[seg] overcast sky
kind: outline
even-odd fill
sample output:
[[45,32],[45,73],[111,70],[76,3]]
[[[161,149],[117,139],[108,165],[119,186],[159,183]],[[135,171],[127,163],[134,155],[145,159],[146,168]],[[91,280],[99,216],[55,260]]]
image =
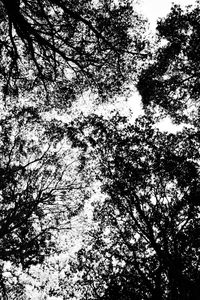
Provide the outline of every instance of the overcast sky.
[[173,0],[175,1],[169,0],[140,0],[141,2],[141,8],[143,13],[149,20],[151,24],[151,28],[154,29],[156,26],[156,21],[159,17],[163,17],[167,15],[168,11],[169,12],[172,5],[172,3],[179,4],[184,6],[186,5],[195,4],[196,1],[194,0]]

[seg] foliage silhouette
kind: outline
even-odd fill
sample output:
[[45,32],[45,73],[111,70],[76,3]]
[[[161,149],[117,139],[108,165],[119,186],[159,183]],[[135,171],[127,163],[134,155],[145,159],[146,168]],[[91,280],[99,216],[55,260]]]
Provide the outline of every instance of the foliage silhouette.
[[[182,133],[176,134],[163,133],[153,127],[151,118],[143,117],[137,120],[135,125],[128,124],[124,117],[116,116],[110,121],[94,115],[85,120],[81,125],[89,126],[88,141],[94,140],[92,151],[87,156],[96,158],[100,170],[97,174],[98,179],[102,181],[102,192],[106,194],[106,200],[94,209],[94,220],[98,225],[98,229],[91,229],[92,245],[79,252],[78,266],[83,272],[83,285],[85,285],[86,295],[92,299],[198,299],[199,291],[199,237],[199,204],[195,202],[199,184],[199,147],[198,136],[193,129],[185,129]],[[188,138],[193,135],[193,139]]]
[[188,7],[185,12],[178,4],[173,6],[170,13],[166,18],[159,21],[157,26],[158,34],[158,41],[164,41],[163,46],[158,47],[153,60],[149,65],[142,70],[139,81],[137,84],[138,89],[141,95],[144,106],[148,108],[152,107],[154,111],[155,106],[159,106],[161,110],[173,117],[174,121],[180,123],[184,121],[196,125],[198,123],[199,103],[199,56],[198,52],[199,46],[199,20],[200,10],[198,1],[195,8]]
[[[0,55],[1,59],[0,74],[1,89],[0,152],[0,297],[13,299],[26,296],[26,286],[17,279],[13,288],[6,280],[4,272],[5,262],[10,262],[13,268],[22,266],[23,272],[33,266],[41,266],[45,259],[52,254],[61,252],[53,234],[59,230],[68,230],[72,219],[80,213],[88,196],[87,189],[90,181],[101,185],[100,201],[93,202],[93,219],[90,224],[82,222],[87,228],[87,235],[83,236],[82,248],[77,250],[77,260],[71,259],[66,271],[61,262],[62,274],[55,285],[48,284],[48,296],[62,296],[67,299],[132,300],[162,299],[167,300],[197,300],[200,292],[199,253],[200,243],[199,154],[199,4],[194,9],[188,8],[185,12],[175,4],[167,18],[159,21],[157,41],[165,42],[154,51],[151,61],[144,61],[151,58],[147,50],[148,43],[143,37],[146,24],[143,18],[136,13],[130,1],[104,1],[22,0],[18,1],[0,0],[1,11],[0,18]],[[43,112],[69,111],[72,103],[88,90],[97,98],[104,101],[126,92],[127,84],[134,82],[140,72],[137,85],[147,114],[137,119],[133,125],[118,114],[108,118],[93,114],[88,116],[80,115],[71,122],[59,120]],[[176,123],[186,122],[191,126],[175,134],[156,130],[157,106],[164,115],[170,115]],[[52,268],[55,276],[59,275],[60,264],[57,271],[55,262],[45,260],[45,267]],[[142,67],[141,71],[136,70],[138,65]]]
[[[58,250],[54,237],[55,232],[70,230],[70,222],[71,218],[79,213],[83,206],[85,197],[86,183],[81,182],[78,159],[78,152],[76,155],[71,148],[71,144],[67,138],[63,136],[62,123],[59,128],[55,120],[47,121],[40,113],[38,109],[33,107],[29,104],[23,105],[21,102],[14,105],[11,102],[8,107],[2,104],[3,111],[0,122],[0,155],[1,159],[0,166],[0,257],[0,296],[12,299],[9,293],[11,287],[7,284],[7,280],[4,276],[4,268],[7,262],[13,266],[19,267],[21,266],[24,271],[33,265],[41,264],[47,256],[54,254]],[[15,285],[16,289],[25,288],[20,282]]]
[[[69,95],[72,88],[74,97],[82,91],[91,89],[99,94],[100,98],[107,99],[115,93],[120,93],[125,82],[130,82],[131,74],[135,69],[135,59],[139,54],[140,50],[135,47],[137,40],[141,41],[145,25],[144,21],[134,10],[131,1],[119,1],[119,4],[114,4],[114,1],[69,1],[57,0],[43,1],[39,0],[31,1],[14,1],[1,0],[1,29],[3,38],[1,44],[1,55],[8,57],[5,64],[9,67],[4,86],[4,94],[16,94],[20,83],[30,90],[41,81],[47,94],[50,95],[49,84],[55,89],[64,88]],[[1,73],[4,78],[6,66],[2,66]]]

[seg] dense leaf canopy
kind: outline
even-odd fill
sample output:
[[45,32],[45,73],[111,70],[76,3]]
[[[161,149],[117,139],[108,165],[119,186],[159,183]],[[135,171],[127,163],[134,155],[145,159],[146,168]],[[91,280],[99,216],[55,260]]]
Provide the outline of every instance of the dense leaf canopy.
[[[90,154],[97,158],[100,170],[97,174],[98,179],[102,181],[102,192],[107,195],[106,200],[95,209],[94,217],[98,224],[98,229],[91,231],[93,246],[80,251],[79,267],[84,270],[84,281],[87,287],[86,294],[91,292],[93,299],[198,299],[199,291],[199,273],[198,269],[199,261],[199,200],[198,196],[199,176],[199,142],[198,137],[193,130],[186,130],[178,135],[162,133],[154,129],[150,121],[145,117],[137,120],[135,125],[129,125],[124,118],[117,116],[108,121],[92,115],[88,121],[93,128],[90,132],[88,140],[94,147]],[[95,284],[90,289],[91,281]],[[193,139],[189,138],[193,133]]]
[[[68,201],[64,200],[70,190],[74,189],[74,194],[77,188],[81,189],[80,183],[78,183],[78,165],[70,149],[69,141],[67,147],[67,140],[60,142],[55,135],[52,139],[53,132],[52,123],[44,120],[38,115],[37,110],[32,107],[19,107],[15,106],[8,110],[4,105],[4,116],[1,117],[0,126],[1,129],[0,134],[1,138],[0,151],[1,155],[0,174],[1,178],[0,185],[1,196],[0,203],[1,208],[0,219],[1,234],[0,235],[1,246],[0,251],[0,259],[20,263],[25,267],[43,260],[46,251],[48,247],[48,241],[50,238],[50,230],[59,225],[55,223],[55,218],[59,218],[62,224],[62,211],[65,210],[65,219],[77,209],[74,199],[71,212],[70,210],[70,197],[68,194]],[[51,128],[51,140],[48,133]],[[74,174],[68,175],[73,170]]]
[[183,121],[196,124],[198,122],[199,102],[199,53],[199,27],[200,9],[198,4],[195,9],[188,8],[185,12],[179,5],[175,5],[166,19],[159,21],[157,26],[158,34],[158,40],[162,41],[163,46],[159,47],[155,55],[154,61],[146,68],[142,70],[140,79],[137,85],[142,98],[143,103],[145,107],[149,107],[157,105],[173,117],[176,122],[181,122]]
[[31,90],[39,83],[45,88],[47,95],[57,92],[57,96],[61,98],[60,94],[62,90],[67,102],[73,97],[77,97],[84,90],[91,89],[99,94],[102,99],[112,97],[114,93],[120,93],[125,82],[129,82],[133,71],[135,71],[135,59],[140,51],[135,46],[137,41],[141,42],[144,26],[144,22],[140,16],[135,13],[130,1],[121,1],[117,4],[112,1],[69,1],[57,0],[43,1],[39,0],[31,1],[12,1],[0,0],[1,10],[1,56],[5,62],[0,69],[4,80],[3,90],[5,94],[18,94],[20,84],[27,90]]
[[[68,0],[0,0],[0,110],[0,299],[54,299],[127,300],[198,300],[200,292],[200,278],[199,263],[200,235],[199,122],[200,5],[183,11],[179,5],[174,5],[169,15],[158,22],[156,42],[148,41],[144,37],[146,22],[135,10],[135,2],[127,0],[72,1]],[[145,109],[144,115],[137,118],[134,122],[115,111],[107,118],[100,113],[74,113],[72,105],[88,92],[99,103],[111,100],[122,94],[126,99],[128,89],[134,86],[138,89]],[[157,121],[168,114],[176,124],[186,122],[188,126],[175,133],[159,131]],[[154,45],[150,54],[149,44]]]

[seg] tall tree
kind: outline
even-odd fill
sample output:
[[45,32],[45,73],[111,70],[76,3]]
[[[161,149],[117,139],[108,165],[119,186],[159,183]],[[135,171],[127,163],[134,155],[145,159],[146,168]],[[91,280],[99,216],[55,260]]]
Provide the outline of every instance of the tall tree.
[[[102,101],[125,91],[125,84],[129,83],[135,70],[136,62],[135,58],[140,55],[145,23],[142,17],[135,12],[131,1],[73,1],[52,0],[48,1],[37,0],[33,1],[7,1],[1,0],[0,5],[0,30],[1,34],[0,47],[1,66],[0,71],[0,102],[2,110],[0,118],[1,136],[0,151],[1,158],[0,169],[0,204],[1,208],[0,219],[1,232],[0,237],[0,259],[4,262],[8,260],[15,265],[21,265],[26,268],[33,264],[40,263],[48,253],[48,249],[50,242],[51,229],[63,227],[73,215],[78,213],[83,205],[84,194],[80,182],[80,175],[85,165],[84,155],[81,156],[81,163],[72,164],[73,156],[78,157],[73,151],[76,146],[86,148],[87,144],[76,138],[76,128],[68,126],[55,119],[48,121],[44,113],[48,108],[53,109],[65,108],[85,91],[90,90],[97,94]],[[3,263],[0,271],[1,297],[6,297],[6,283],[3,277]]]
[[[7,55],[6,63],[1,66],[1,74],[4,78],[4,94],[16,93],[19,85],[25,84],[26,89],[32,89],[38,81],[42,83],[48,95],[50,91],[48,82],[54,90],[63,90],[70,102],[71,93],[76,97],[82,90],[93,89],[102,99],[110,97],[115,93],[121,92],[124,83],[129,82],[132,72],[135,68],[135,59],[138,55],[139,50],[136,46],[136,42],[141,43],[144,26],[144,20],[134,10],[132,2],[128,0],[115,2],[102,0],[98,1],[69,1],[57,0],[43,1],[39,0],[31,1],[0,1],[1,9],[1,30],[2,34],[1,47],[1,55],[4,59]],[[9,69],[5,78],[5,70]]]
[[198,1],[195,8],[188,7],[187,10],[183,10],[179,5],[174,5],[171,10],[170,14],[165,18],[159,21],[157,26],[158,34],[158,41],[162,41],[161,45],[154,54],[154,60],[145,68],[141,72],[140,78],[137,86],[142,98],[143,103],[146,108],[155,108],[155,106],[159,106],[162,112],[169,114],[177,122],[188,122],[196,126],[199,119],[199,63],[200,59],[199,54],[200,37],[199,32],[199,23],[200,9]]
[[[27,1],[23,0],[9,1],[0,0],[0,56],[1,60],[0,73],[0,103],[2,111],[0,118],[0,154],[1,158],[0,167],[0,259],[2,263],[0,267],[0,297],[4,298],[9,297],[8,292],[11,287],[4,277],[4,262],[8,261],[15,266],[21,265],[24,269],[42,262],[46,256],[56,249],[52,244],[51,234],[53,230],[61,229],[69,225],[69,220],[80,211],[84,203],[87,182],[83,170],[87,164],[85,158],[82,154],[77,163],[78,150],[74,153],[73,148],[81,146],[85,152],[88,144],[75,136],[81,134],[81,130],[76,128],[73,124],[69,126],[43,113],[48,109],[53,110],[67,107],[85,91],[90,90],[98,95],[99,99],[104,100],[112,97],[117,94],[125,92],[125,88],[136,71],[136,57],[144,57],[143,35],[145,24],[144,19],[135,12],[131,1],[85,1],[41,0]],[[13,294],[12,298],[19,297]],[[20,281],[17,289],[21,287]]]
[[199,140],[195,130],[185,130],[177,135],[164,133],[154,129],[151,121],[146,117],[137,120],[135,125],[128,124],[125,119],[117,116],[110,120],[105,120],[101,117],[94,116],[85,122],[91,128],[87,130],[89,144],[94,147],[89,156],[94,155],[101,170],[97,172],[97,178],[102,181],[102,191],[106,196],[106,200],[95,209],[94,216],[99,228],[91,230],[92,246],[83,247],[78,256],[78,267],[83,274],[82,285],[85,299],[145,299],[198,299],[200,278],[199,267],[199,203]]
[[[83,299],[102,299],[106,300],[117,299],[198,299],[200,291],[199,254],[200,245],[199,240],[199,93],[198,56],[199,38],[199,5],[194,9],[188,8],[185,13],[179,6],[174,6],[167,18],[158,23],[158,39],[162,42],[151,63],[141,71],[140,78],[137,86],[146,110],[150,115],[137,120],[135,125],[128,124],[125,119],[118,116],[109,121],[97,116],[91,116],[80,125],[83,132],[86,125],[85,138],[89,145],[89,157],[93,157],[98,165],[97,172],[97,178],[102,181],[102,191],[106,196],[105,201],[96,206],[94,216],[98,227],[91,230],[91,245],[80,250],[77,257],[78,262],[76,268],[82,273],[82,281],[77,282],[82,289]],[[154,128],[157,106],[164,115],[169,114],[177,123],[188,122],[192,127],[176,134],[162,133]],[[87,161],[87,151],[84,156]]]
[[0,290],[1,296],[6,298],[6,294],[8,290],[6,280],[4,277],[4,263],[9,262],[13,265],[17,266],[21,265],[24,270],[32,265],[40,263],[57,248],[52,244],[57,242],[51,238],[52,234],[56,231],[70,229],[70,218],[78,213],[84,204],[84,194],[83,190],[86,184],[81,183],[80,171],[78,160],[78,152],[74,152],[68,139],[63,137],[64,127],[62,123],[55,120],[47,121],[40,113],[38,109],[22,101],[14,104],[10,103],[0,105],[3,110],[1,115],[0,126],[0,154],[1,158],[0,169],[0,205],[1,209],[0,216],[0,255],[1,267]]

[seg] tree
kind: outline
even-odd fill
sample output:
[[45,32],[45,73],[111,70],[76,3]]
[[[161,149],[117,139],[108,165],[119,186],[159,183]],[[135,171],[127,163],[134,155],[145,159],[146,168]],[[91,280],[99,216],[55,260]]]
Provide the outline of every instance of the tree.
[[154,111],[155,106],[159,106],[162,112],[169,114],[173,119],[175,121],[179,123],[184,121],[197,126],[199,118],[199,58],[199,23],[200,9],[198,1],[195,8],[188,7],[185,12],[178,4],[173,6],[170,13],[166,18],[159,21],[157,27],[158,33],[157,40],[163,42],[154,54],[154,60],[141,71],[140,78],[137,84],[138,89],[141,95],[144,106],[148,109],[153,108]]
[[[128,124],[125,119],[118,116],[107,121],[101,117],[93,116],[82,122],[82,128],[88,125],[86,138],[91,148],[90,157],[94,158],[99,167],[97,171],[97,178],[102,181],[102,191],[106,196],[105,201],[96,206],[94,217],[98,228],[91,230],[91,246],[85,247],[79,252],[77,265],[83,273],[81,285],[83,289],[83,298],[90,299],[198,299],[199,295],[200,276],[199,271],[199,185],[199,73],[198,69],[199,57],[198,53],[199,37],[199,3],[193,10],[189,7],[185,12],[179,6],[175,5],[166,19],[162,20],[158,23],[158,41],[162,42],[154,54],[153,60],[141,72],[137,87],[142,97],[143,104],[146,110],[146,117],[138,119],[135,125]],[[191,127],[175,134],[158,132],[154,126],[157,120],[162,117],[163,113],[172,117],[173,121],[178,123],[187,122]],[[157,119],[157,107],[160,114]]]
[[[143,35],[145,24],[144,19],[136,13],[130,1],[96,1],[66,1],[58,0],[42,1],[38,0],[32,1],[2,1],[0,3],[0,30],[1,34],[0,49],[1,64],[0,69],[0,100],[2,111],[0,119],[1,135],[0,151],[1,158],[0,169],[0,225],[1,229],[0,240],[0,258],[2,263],[0,270],[0,292],[2,298],[11,297],[12,289],[12,283],[8,284],[4,275],[5,262],[9,261],[14,266],[26,269],[33,265],[42,263],[45,257],[58,250],[52,242],[52,232],[68,227],[72,217],[78,214],[83,206],[86,195],[86,189],[88,177],[83,180],[85,164],[84,153],[80,157],[80,162],[76,161],[80,150],[73,151],[78,147],[82,147],[85,152],[88,144],[78,139],[76,135],[81,134],[81,130],[77,131],[73,124],[69,126],[53,117],[53,109],[57,110],[61,108],[64,113],[74,100],[79,98],[82,93],[89,90],[98,95],[99,100],[104,100],[126,91],[125,85],[129,83],[135,71],[136,62],[135,58],[139,55],[143,60],[142,47]],[[20,289],[21,282],[15,286]],[[19,297],[14,293],[12,298]],[[44,115],[47,110],[49,115]]]
[[[64,136],[64,131],[67,131],[67,126],[55,120],[47,120],[40,114],[39,109],[35,108],[29,103],[23,103],[23,99],[21,102],[13,104],[7,101],[7,105],[2,104],[3,111],[1,115],[0,126],[0,154],[1,158],[0,167],[0,205],[1,209],[0,216],[0,259],[1,263],[0,270],[0,291],[1,297],[7,299],[10,288],[11,289],[4,274],[4,267],[7,262],[16,268],[21,266],[23,270],[27,269],[32,265],[40,264],[44,261],[45,257],[50,255],[57,251],[56,241],[54,237],[55,232],[70,230],[70,222],[71,218],[79,213],[83,206],[86,193],[86,183],[81,182],[78,158],[79,153],[71,148],[71,144],[66,136]],[[16,288],[25,287],[19,282]],[[10,294],[9,299],[12,299]]]
[[81,124],[82,128],[86,127],[87,137],[91,151],[88,156],[94,155],[101,172],[97,171],[97,178],[102,181],[102,191],[106,196],[105,201],[95,208],[94,215],[98,228],[91,230],[91,246],[85,247],[79,252],[77,265],[83,274],[81,285],[84,291],[83,299],[199,299],[199,259],[198,255],[200,247],[199,240],[199,211],[200,207],[194,196],[199,185],[199,140],[195,130],[187,129],[178,134],[161,133],[153,126],[151,118],[145,117],[138,119],[134,125],[128,124],[124,118],[117,116],[110,120],[105,120],[94,115]]
[[[143,37],[145,20],[135,12],[131,1],[104,1],[22,0],[16,1],[0,0],[1,11],[0,22],[1,39],[0,44],[1,65],[0,69],[1,83],[2,111],[0,123],[0,159],[0,296],[4,299],[25,298],[25,287],[18,276],[14,285],[6,279],[5,262],[11,262],[10,274],[16,275],[15,268],[29,269],[32,278],[30,266],[43,264],[43,269],[52,267],[56,280],[47,280],[46,294],[68,298],[109,300],[198,299],[200,288],[199,258],[200,240],[199,215],[200,211],[199,194],[199,78],[198,64],[199,24],[199,5],[185,12],[178,6],[174,6],[167,18],[158,23],[158,41],[165,42],[153,54],[153,59],[141,71],[137,85],[146,111],[146,116],[138,119],[134,125],[129,124],[126,119],[117,114],[108,120],[94,114],[88,117],[80,116],[69,124],[52,117],[53,108],[66,112],[66,108],[85,91],[92,91],[102,102],[126,91],[127,84],[137,76],[136,66],[147,57],[147,44]],[[94,221],[87,229],[88,233],[82,248],[77,254],[77,261],[60,260],[59,254],[63,249],[57,247],[54,232],[69,229],[70,220],[80,212],[87,196],[87,184],[94,179],[101,183],[104,200],[94,203]],[[177,122],[185,122],[194,127],[175,134],[163,133],[155,128],[157,106]],[[57,252],[58,261],[47,257]],[[45,115],[46,110],[52,114]],[[44,289],[43,282],[39,288]]]
[[39,0],[31,1],[14,1],[0,0],[1,10],[1,31],[2,35],[1,48],[1,55],[4,63],[1,68],[1,75],[4,79],[4,95],[17,94],[20,86],[24,87],[26,91],[41,83],[52,102],[52,90],[61,91],[65,94],[66,101],[70,101],[72,96],[79,96],[80,92],[91,89],[103,99],[112,97],[114,93],[122,93],[122,86],[129,81],[135,68],[135,59],[140,51],[135,47],[137,40],[141,42],[145,24],[144,20],[135,12],[131,1],[119,1],[117,5],[112,0],[106,1],[69,1],[57,0],[43,1]]

